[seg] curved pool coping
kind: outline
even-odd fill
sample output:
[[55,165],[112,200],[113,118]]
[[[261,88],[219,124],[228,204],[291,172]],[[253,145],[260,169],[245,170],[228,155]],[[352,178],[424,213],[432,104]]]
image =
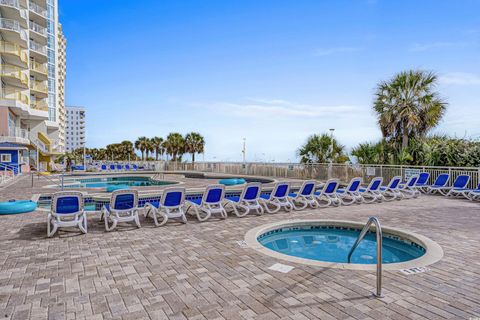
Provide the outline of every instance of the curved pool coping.
[[[244,238],[248,246],[258,252],[271,257],[294,263],[302,264],[311,266],[352,270],[360,270],[371,271],[376,270],[376,264],[356,264],[340,263],[320,261],[286,255],[267,248],[258,242],[257,238],[262,234],[280,228],[300,226],[323,225],[331,225],[341,227],[352,227],[362,229],[366,223],[342,220],[308,219],[290,219],[259,226],[248,231]],[[444,256],[443,249],[436,242],[424,236],[402,229],[382,226],[382,231],[387,234],[398,236],[416,243],[427,249],[424,255],[415,259],[398,263],[383,264],[383,270],[395,270],[406,269],[414,267],[424,267],[439,261]]]
[[[136,175],[129,175],[130,178],[140,177],[149,178],[149,180],[157,181],[169,182],[165,185],[180,185],[185,183],[180,181],[161,179],[154,179],[152,175],[138,174]],[[82,182],[75,180],[80,180],[82,176],[78,176],[74,178],[69,177],[64,179],[64,186],[68,186],[66,187],[71,188],[82,183]],[[111,174],[107,175],[97,179],[110,178],[121,178],[127,176],[120,173],[118,174]],[[48,184],[50,185],[45,185],[40,188],[51,189],[55,188],[58,189],[59,185],[57,184]],[[78,189],[86,189],[101,190],[106,187],[79,187]],[[91,179],[93,177],[86,177],[82,179]],[[146,187],[152,187],[153,185]],[[142,187],[141,185],[137,187]]]

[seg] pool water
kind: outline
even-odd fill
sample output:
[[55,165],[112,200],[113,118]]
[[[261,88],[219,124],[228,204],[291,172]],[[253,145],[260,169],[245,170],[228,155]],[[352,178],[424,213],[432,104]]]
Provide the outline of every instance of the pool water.
[[126,185],[134,187],[152,186],[161,185],[167,185],[174,184],[176,182],[151,180],[149,177],[111,177],[107,178],[100,178],[78,179],[68,181],[68,183],[72,183],[74,184],[65,185],[65,188],[103,188],[114,185]]
[[[312,227],[304,227],[286,228],[270,231],[262,235],[257,239],[263,246],[274,251],[291,256],[320,261],[342,263],[347,263],[347,257],[357,238],[360,233],[360,229],[347,228],[328,226],[316,226]],[[382,262],[387,264],[403,262],[418,258],[425,254],[425,249],[419,245],[408,240],[404,240],[394,236],[383,234],[382,257]],[[369,232],[361,242],[352,255],[351,263],[360,264],[376,264],[376,244],[375,233]]]

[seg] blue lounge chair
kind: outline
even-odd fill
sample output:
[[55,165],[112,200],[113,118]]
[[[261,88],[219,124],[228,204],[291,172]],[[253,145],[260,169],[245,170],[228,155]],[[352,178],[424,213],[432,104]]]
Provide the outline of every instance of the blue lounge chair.
[[402,180],[402,177],[398,176],[394,176],[390,181],[388,185],[384,187],[382,186],[381,185],[380,190],[382,194],[385,201],[392,201],[396,199],[399,200],[403,197],[402,193],[400,191],[399,187]]
[[123,170],[123,165],[117,164],[116,166],[116,170],[121,171]]
[[[145,208],[145,215],[146,219],[151,213],[153,219],[156,226],[161,226],[167,223],[168,219],[180,219],[183,223],[187,223],[187,219],[185,215],[185,209],[184,211],[185,201],[185,187],[172,187],[164,190],[160,201],[154,201],[146,203]],[[158,219],[161,218],[161,221]]]
[[138,170],[138,166],[135,164],[132,165],[134,171]]
[[[114,230],[119,222],[134,222],[139,229],[141,226],[139,221],[138,210],[138,190],[124,190],[119,190],[113,191],[110,199],[110,203],[103,206],[101,212],[102,212],[100,220],[104,219],[105,227],[106,231],[110,231]],[[109,222],[113,223],[109,226]]]
[[383,179],[382,177],[376,177],[371,180],[371,181],[367,188],[360,188],[359,191],[363,199],[363,202],[367,203],[371,203],[379,201],[381,202],[384,198],[382,193],[380,189]]
[[337,195],[340,200],[342,205],[348,205],[356,203],[361,203],[362,201],[362,197],[359,191],[362,182],[362,178],[358,177],[352,179],[351,180],[346,188],[341,188],[337,189]]
[[480,183],[479,183],[476,189],[468,190],[470,191],[465,191],[463,194],[466,198],[473,201],[476,200],[476,201],[480,200]]
[[430,177],[430,173],[426,172],[421,172],[418,176],[418,178],[415,187],[421,192],[425,192],[425,188],[429,186],[428,183]]
[[125,170],[130,171],[130,165],[128,164],[125,165]]
[[319,192],[314,192],[315,197],[319,207],[327,207],[331,205],[336,206],[340,205],[341,201],[338,196],[336,191],[337,191],[339,185],[339,181],[336,179],[329,179],[324,185],[321,191]]
[[111,171],[115,171],[115,166],[116,165],[112,164],[110,165],[109,166],[109,170]]
[[315,192],[316,180],[308,180],[304,181],[298,193],[291,193],[288,195],[289,199],[293,206],[294,210],[302,210],[309,206],[312,208],[318,208],[318,203],[315,198],[314,192]]
[[[274,186],[273,191],[269,194],[260,194],[260,202],[265,208],[268,213],[275,213],[284,208],[288,212],[293,210],[293,204],[289,201],[288,196],[290,188],[290,182],[277,182]],[[273,209],[269,208],[273,205]]]
[[107,166],[103,164],[102,163],[101,168],[102,171],[106,171],[107,170]]
[[226,203],[225,208],[232,207],[235,215],[239,217],[243,217],[247,215],[250,211],[255,210],[257,214],[263,214],[264,210],[262,206],[259,201],[261,192],[261,184],[256,182],[252,182],[246,184],[240,196],[229,196],[225,197]]
[[453,186],[439,189],[440,193],[446,196],[453,196],[451,197],[463,196],[463,192],[467,190],[469,190],[467,186],[470,180],[470,176],[468,175],[460,175],[458,176],[457,176],[453,184]]
[[418,175],[412,175],[405,184],[400,184],[399,189],[402,194],[404,198],[415,198],[419,196],[421,192],[420,192],[418,187],[416,186],[418,181],[419,177]]
[[219,214],[222,219],[227,218],[227,214],[225,209],[223,205],[225,194],[225,186],[221,184],[215,184],[213,185],[209,185],[205,190],[202,197],[197,199],[187,199],[187,207],[186,212],[193,207],[198,220],[201,221],[205,221],[209,219],[213,214]]
[[437,192],[442,188],[446,187],[447,184],[450,178],[450,175],[448,174],[440,174],[435,181],[434,184],[426,187],[426,193],[431,194],[433,194]]
[[50,237],[54,235],[58,228],[69,227],[78,227],[80,231],[86,234],[87,232],[87,217],[84,208],[84,201],[82,192],[66,191],[53,193],[51,204],[51,210],[48,214],[47,221],[47,236]]

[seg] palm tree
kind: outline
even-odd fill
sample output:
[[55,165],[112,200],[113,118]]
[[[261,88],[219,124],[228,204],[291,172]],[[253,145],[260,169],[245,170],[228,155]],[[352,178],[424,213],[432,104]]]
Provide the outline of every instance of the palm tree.
[[139,137],[135,142],[135,147],[136,149],[141,151],[142,157],[142,161],[146,160],[145,159],[145,152],[147,148],[148,140],[149,139],[143,136],[144,137]]
[[166,151],[166,152],[172,156],[172,161],[177,161],[178,156],[183,154],[184,150],[185,143],[185,139],[183,137],[180,133],[170,133],[167,137],[165,142],[164,143]]
[[[315,134],[309,137],[304,145],[298,150],[298,154],[301,158],[301,163],[325,163],[331,160],[336,163],[343,163],[349,160],[348,156],[345,153],[345,147],[341,145],[333,138],[328,134],[325,133],[320,135]],[[332,138],[333,140],[333,151],[332,148]]]
[[409,138],[416,137],[423,137],[433,128],[439,123],[445,112],[448,104],[439,97],[438,93],[434,91],[437,81],[437,77],[434,73],[422,71],[410,70],[398,74],[388,81],[382,82],[377,86],[376,99],[374,103],[374,107],[383,136],[396,146],[401,140],[401,149],[406,149],[408,146]]
[[145,160],[149,161],[149,154],[154,152],[154,147],[152,139],[147,138],[145,152],[146,150],[146,155]]
[[153,137],[151,140],[155,154],[155,160],[158,161],[158,157],[160,155],[158,154],[163,155],[164,151],[163,142],[164,142],[163,138],[159,137]]
[[195,154],[198,153],[203,153],[204,151],[205,144],[205,140],[203,136],[198,133],[194,132],[190,132],[192,133],[188,133],[185,137],[185,151],[192,154],[192,163],[196,162],[195,161]]

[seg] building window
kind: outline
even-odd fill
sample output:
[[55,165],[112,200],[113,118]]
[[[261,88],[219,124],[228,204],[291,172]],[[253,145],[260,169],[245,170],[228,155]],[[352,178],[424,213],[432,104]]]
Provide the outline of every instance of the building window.
[[13,162],[12,161],[12,159],[11,154],[1,154],[0,157],[0,162],[7,163]]

